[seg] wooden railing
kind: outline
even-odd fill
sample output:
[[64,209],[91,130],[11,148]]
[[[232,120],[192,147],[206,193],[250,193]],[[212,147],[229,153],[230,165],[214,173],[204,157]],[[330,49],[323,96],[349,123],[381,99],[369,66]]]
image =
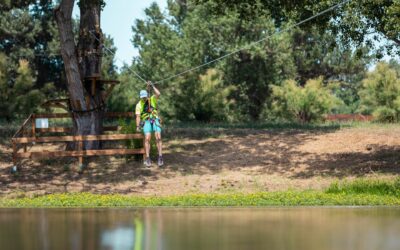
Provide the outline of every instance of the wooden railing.
[[[145,154],[144,148],[134,149],[127,149],[117,148],[109,149],[87,150],[83,149],[84,142],[91,141],[111,141],[132,140],[132,139],[144,141],[144,137],[141,133],[127,134],[113,134],[93,135],[75,136],[71,135],[53,136],[41,136],[46,133],[71,133],[73,128],[65,127],[36,128],[35,123],[37,118],[46,118],[50,119],[67,118],[71,118],[71,114],[67,113],[55,113],[53,114],[32,114],[28,117],[20,128],[15,134],[12,139],[13,153],[13,162],[15,167],[18,163],[18,160],[25,158],[31,159],[65,157],[77,157],[79,164],[83,164],[83,157],[89,156],[120,155]],[[30,152],[27,150],[29,145],[33,147],[39,143],[67,143],[69,142],[77,142],[78,148],[75,150],[68,151],[64,150],[60,151],[52,151]],[[106,118],[130,118],[134,119],[134,114],[131,112],[115,113],[117,112],[104,113]],[[120,131],[118,126],[104,126],[102,131]],[[19,151],[23,148],[23,152]]]

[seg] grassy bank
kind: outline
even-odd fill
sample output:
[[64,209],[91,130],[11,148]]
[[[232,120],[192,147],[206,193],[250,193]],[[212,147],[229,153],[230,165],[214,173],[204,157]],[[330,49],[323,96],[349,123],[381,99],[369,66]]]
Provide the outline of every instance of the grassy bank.
[[336,182],[330,185],[330,187],[323,191],[312,191],[314,190],[299,191],[265,192],[250,194],[195,194],[178,196],[158,197],[139,197],[114,194],[110,195],[99,195],[87,193],[78,193],[54,194],[31,198],[0,199],[0,207],[140,207],[163,206],[175,206],[179,207],[192,206],[364,206],[379,205],[400,206],[400,178],[388,181],[384,180],[375,180],[361,179],[351,182]]

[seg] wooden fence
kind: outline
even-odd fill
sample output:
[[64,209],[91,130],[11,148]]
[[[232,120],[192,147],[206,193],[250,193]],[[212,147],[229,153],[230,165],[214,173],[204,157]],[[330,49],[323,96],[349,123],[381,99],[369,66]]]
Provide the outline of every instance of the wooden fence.
[[[144,141],[144,137],[142,133],[126,134],[113,134],[93,135],[75,136],[71,135],[55,136],[42,136],[43,134],[50,133],[71,133],[73,128],[67,127],[36,128],[36,119],[41,118],[53,119],[66,118],[72,118],[70,113],[54,113],[52,114],[32,114],[27,118],[19,129],[12,138],[13,154],[13,162],[15,167],[18,163],[18,160],[24,158],[32,159],[66,157],[77,157],[80,164],[83,164],[83,157],[90,156],[115,155],[120,155],[145,154],[144,148],[136,149],[124,149],[120,148],[91,150],[84,150],[83,147],[85,141],[118,141],[135,139]],[[37,143],[59,143],[78,142],[78,149],[69,151],[51,151],[31,152],[27,149],[30,145],[32,149]],[[119,113],[113,112],[109,112],[104,114],[106,118],[130,118],[134,119],[134,114],[131,112],[123,112]],[[119,131],[119,126],[105,126],[102,131]]]
[[364,121],[364,122],[373,120],[373,116],[369,115],[355,114],[329,114],[331,115],[327,115],[326,120],[331,121]]

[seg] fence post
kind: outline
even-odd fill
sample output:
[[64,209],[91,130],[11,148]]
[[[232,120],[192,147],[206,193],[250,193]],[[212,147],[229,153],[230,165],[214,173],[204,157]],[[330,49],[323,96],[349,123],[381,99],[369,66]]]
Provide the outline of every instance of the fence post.
[[[22,131],[22,136],[25,137],[26,135],[25,129],[23,126]],[[22,144],[24,145],[24,152],[27,152],[27,143]]]
[[[83,156],[79,156],[78,159],[79,167],[82,167],[83,165]],[[83,141],[79,141],[78,146],[78,151],[83,151]]]
[[32,119],[31,117],[32,121],[32,137],[35,137],[36,139],[36,124],[35,120],[36,120],[35,114],[32,114]]
[[16,166],[17,164],[17,160],[16,156],[17,150],[17,146],[15,142],[16,141],[12,141],[13,152],[12,156],[13,166]]

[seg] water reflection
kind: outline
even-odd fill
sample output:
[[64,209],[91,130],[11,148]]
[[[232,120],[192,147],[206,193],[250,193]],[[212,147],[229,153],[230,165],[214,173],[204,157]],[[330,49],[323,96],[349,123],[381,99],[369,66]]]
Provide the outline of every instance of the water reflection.
[[400,249],[400,208],[254,208],[250,209],[62,209],[0,209],[0,249],[109,249],[115,250],[132,249],[137,250],[160,249],[164,250],[229,249],[308,249]]
[[101,246],[102,248],[111,249],[133,249],[134,247],[134,240],[140,242],[140,240],[139,236],[135,235],[135,231],[131,228],[118,228],[116,229],[110,230],[106,230],[102,233],[101,238]]

